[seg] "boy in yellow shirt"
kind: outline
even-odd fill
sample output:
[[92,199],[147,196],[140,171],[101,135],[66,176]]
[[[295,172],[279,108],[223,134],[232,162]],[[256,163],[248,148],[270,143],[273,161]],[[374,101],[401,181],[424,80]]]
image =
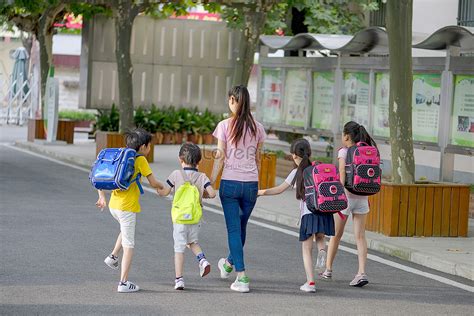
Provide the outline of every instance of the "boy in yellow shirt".
[[[109,204],[110,213],[120,223],[120,232],[112,252],[104,261],[107,265],[113,269],[118,269],[119,261],[119,253],[122,247],[123,251],[121,277],[117,291],[123,293],[135,292],[139,290],[139,286],[129,281],[128,276],[132,260],[135,241],[136,214],[141,211],[139,201],[140,191],[136,182],[133,182],[127,190],[114,190],[112,192]],[[146,177],[151,186],[157,189],[163,189],[164,187],[162,183],[156,180],[148,163],[145,157],[151,151],[151,134],[142,129],[138,128],[125,133],[127,148],[131,148],[135,150],[139,156],[135,160],[135,171],[132,178],[135,178],[140,173],[142,177]],[[97,207],[103,209],[107,203],[104,191],[98,190],[99,198],[96,203]]]

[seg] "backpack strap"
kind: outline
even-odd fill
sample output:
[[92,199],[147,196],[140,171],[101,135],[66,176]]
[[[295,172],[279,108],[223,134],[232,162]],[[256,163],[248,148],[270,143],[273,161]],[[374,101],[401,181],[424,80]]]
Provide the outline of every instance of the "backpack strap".
[[[138,173],[136,177],[132,180],[131,179],[131,183],[136,182],[137,185],[139,189],[141,195],[145,194],[144,193],[144,191],[140,181],[141,175],[141,173]],[[135,157],[136,158],[144,155],[137,154]]]
[[141,173],[138,173],[136,177],[131,181],[131,183],[136,182],[137,185],[139,189],[141,195],[145,194],[144,193],[144,191],[140,181],[141,175]]
[[183,169],[180,169],[181,174],[185,182],[189,182],[190,184],[195,185],[196,180],[192,179],[192,177],[190,178]]

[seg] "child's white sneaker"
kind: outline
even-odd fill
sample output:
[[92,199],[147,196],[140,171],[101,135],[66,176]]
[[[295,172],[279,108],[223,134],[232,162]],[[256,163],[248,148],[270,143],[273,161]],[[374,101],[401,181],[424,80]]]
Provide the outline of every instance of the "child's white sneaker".
[[242,278],[237,277],[235,281],[231,284],[230,288],[235,291],[243,293],[245,293],[249,292],[249,278],[246,276],[240,277]]
[[233,269],[231,265],[230,267],[226,264],[226,260],[225,258],[221,258],[218,262],[218,267],[220,271],[220,275],[222,279],[227,279],[230,275]]
[[315,293],[316,291],[315,285],[314,282],[309,283],[307,282],[301,286],[300,289],[302,291],[309,293]]
[[115,270],[117,270],[119,265],[119,257],[112,254],[105,258],[104,263],[111,268]]
[[175,285],[174,289],[177,290],[184,290],[185,287],[184,280],[182,277],[175,280]]
[[199,262],[199,264],[200,276],[203,277],[209,274],[211,270],[211,266],[209,262],[205,259],[204,259]]
[[119,283],[117,291],[121,293],[127,293],[136,292],[140,290],[139,286],[129,281],[125,281],[127,282],[121,282]]

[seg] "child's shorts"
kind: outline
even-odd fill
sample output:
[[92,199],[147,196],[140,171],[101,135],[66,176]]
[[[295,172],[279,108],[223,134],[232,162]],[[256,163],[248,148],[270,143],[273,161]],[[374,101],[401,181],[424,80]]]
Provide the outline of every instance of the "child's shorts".
[[176,253],[182,253],[185,251],[187,244],[198,243],[198,236],[200,229],[201,225],[200,223],[192,225],[182,224],[175,224],[174,222],[173,227],[174,249]]
[[361,214],[361,215],[370,213],[369,212],[369,207],[368,198],[366,197],[361,197],[359,196],[355,197],[351,197],[348,193],[347,195],[348,199],[348,208],[340,212],[343,214],[347,216],[351,214]]
[[113,209],[111,207],[110,211],[111,215],[118,221],[120,225],[120,229],[122,237],[122,247],[134,248],[135,242],[135,235],[136,217],[136,213],[132,212]]

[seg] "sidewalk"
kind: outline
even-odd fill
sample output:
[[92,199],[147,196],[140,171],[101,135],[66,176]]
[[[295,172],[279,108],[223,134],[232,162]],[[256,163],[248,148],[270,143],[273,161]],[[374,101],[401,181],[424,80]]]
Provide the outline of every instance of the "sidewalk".
[[[470,219],[469,224],[469,238],[443,238],[387,237],[380,234],[367,231],[366,235],[369,249],[393,256],[446,273],[474,280],[474,220]],[[90,168],[95,158],[95,143],[88,140],[81,140],[72,145],[45,145],[41,143],[17,142],[15,146],[87,168]],[[298,227],[299,213],[298,204],[295,200],[294,192],[290,190],[278,196],[259,198],[256,206],[252,214],[255,218],[259,218],[295,228]],[[167,176],[178,167],[177,157],[179,146],[167,145],[155,146],[155,162],[151,166],[156,177],[161,181],[165,181]],[[352,221],[349,219],[343,239],[346,243],[356,244],[352,230]],[[215,206],[220,206],[219,199],[205,201]],[[276,183],[281,183],[284,179],[278,178]]]

